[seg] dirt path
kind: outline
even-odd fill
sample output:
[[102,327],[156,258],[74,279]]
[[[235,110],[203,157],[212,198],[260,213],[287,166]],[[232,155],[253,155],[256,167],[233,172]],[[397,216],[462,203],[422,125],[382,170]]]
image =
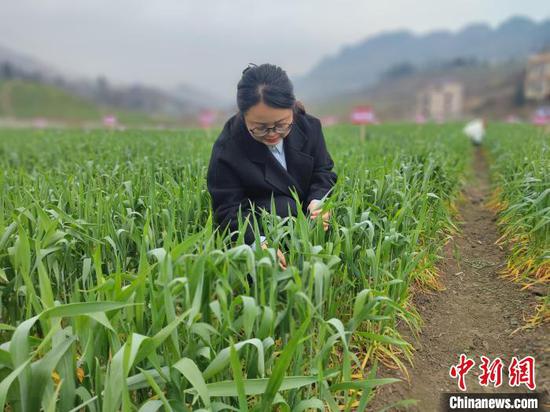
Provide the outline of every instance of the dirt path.
[[[441,292],[417,295],[413,300],[424,321],[421,335],[416,342],[405,330],[404,334],[415,347],[414,366],[409,368],[410,384],[405,382],[380,389],[370,410],[378,410],[401,399],[418,399],[418,405],[409,409],[425,412],[440,411],[440,394],[444,392],[458,392],[457,383],[449,377],[449,367],[457,363],[459,355],[463,353],[477,362],[467,377],[468,392],[526,392],[525,384],[514,391],[508,386],[507,369],[512,357],[534,356],[536,361],[536,376],[537,392],[545,392],[548,402],[550,389],[550,325],[546,324],[533,330],[522,330],[512,333],[524,324],[524,318],[533,313],[535,298],[533,293],[520,290],[519,286],[501,278],[497,275],[505,264],[506,252],[494,244],[499,237],[494,214],[484,206],[489,194],[488,168],[482,151],[477,151],[473,165],[475,173],[465,190],[464,199],[459,206],[461,221],[461,233],[446,245],[440,266],[441,280],[446,289]],[[481,354],[491,358],[499,357],[504,361],[503,385],[497,390],[480,386],[477,380]],[[383,368],[378,376],[392,376],[404,379],[401,373]]]

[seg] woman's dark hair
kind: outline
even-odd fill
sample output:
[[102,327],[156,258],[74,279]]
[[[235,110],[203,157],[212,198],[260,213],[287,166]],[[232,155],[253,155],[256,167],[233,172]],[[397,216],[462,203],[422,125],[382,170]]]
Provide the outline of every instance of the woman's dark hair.
[[237,87],[237,105],[242,115],[253,106],[262,101],[268,106],[275,108],[291,108],[297,112],[301,113],[305,113],[305,109],[302,103],[296,100],[294,95],[293,86],[286,73],[282,68],[272,64],[264,64],[260,65],[250,64],[247,68],[243,70],[242,76]]

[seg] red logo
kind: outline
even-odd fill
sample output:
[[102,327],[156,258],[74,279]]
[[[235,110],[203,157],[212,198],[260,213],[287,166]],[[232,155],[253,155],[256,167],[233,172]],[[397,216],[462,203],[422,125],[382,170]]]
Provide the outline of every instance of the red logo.
[[531,356],[527,356],[519,361],[516,357],[513,357],[511,363],[509,367],[509,386],[519,386],[524,383],[530,390],[534,390],[536,388],[535,379],[535,359]]
[[[535,379],[535,359],[531,356],[527,356],[520,360],[516,357],[513,357],[508,368],[508,383],[510,387],[516,387],[525,384],[531,390],[535,390],[536,386]],[[496,388],[502,385],[503,381],[502,374],[505,365],[500,358],[492,360],[487,357],[482,355],[480,365],[481,373],[478,379],[479,384],[486,387],[491,384]],[[458,380],[458,386],[461,391],[466,391],[465,377],[475,365],[475,361],[469,358],[464,354],[460,354],[459,363],[451,366],[449,373],[450,377]]]
[[466,355],[462,354],[460,356],[460,362],[456,365],[451,366],[449,373],[452,378],[458,378],[458,386],[461,391],[466,391],[465,376],[475,364],[475,361],[466,357]]
[[497,358],[491,362],[490,359],[484,356],[481,356],[482,363],[480,366],[482,373],[479,377],[479,384],[482,386],[489,386],[489,383],[493,383],[495,388],[501,386],[502,382],[502,370],[504,365],[500,358]]

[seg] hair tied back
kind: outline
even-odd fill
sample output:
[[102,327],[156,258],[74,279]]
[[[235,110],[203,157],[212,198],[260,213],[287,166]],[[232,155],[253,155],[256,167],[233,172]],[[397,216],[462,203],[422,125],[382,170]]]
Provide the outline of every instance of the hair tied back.
[[299,114],[306,114],[306,110],[304,105],[300,100],[296,100],[294,104],[294,111]]
[[254,63],[249,63],[248,65],[242,72],[243,75],[250,69],[254,67],[258,67],[259,66]]

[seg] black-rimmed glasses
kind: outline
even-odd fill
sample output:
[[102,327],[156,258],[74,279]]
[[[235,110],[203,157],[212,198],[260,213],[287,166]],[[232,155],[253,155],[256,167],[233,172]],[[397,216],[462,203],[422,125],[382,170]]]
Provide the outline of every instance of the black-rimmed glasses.
[[272,131],[280,135],[284,134],[288,132],[289,132],[293,125],[293,123],[290,123],[286,124],[281,124],[271,127],[259,127],[248,130],[256,137],[264,137],[266,136]]

